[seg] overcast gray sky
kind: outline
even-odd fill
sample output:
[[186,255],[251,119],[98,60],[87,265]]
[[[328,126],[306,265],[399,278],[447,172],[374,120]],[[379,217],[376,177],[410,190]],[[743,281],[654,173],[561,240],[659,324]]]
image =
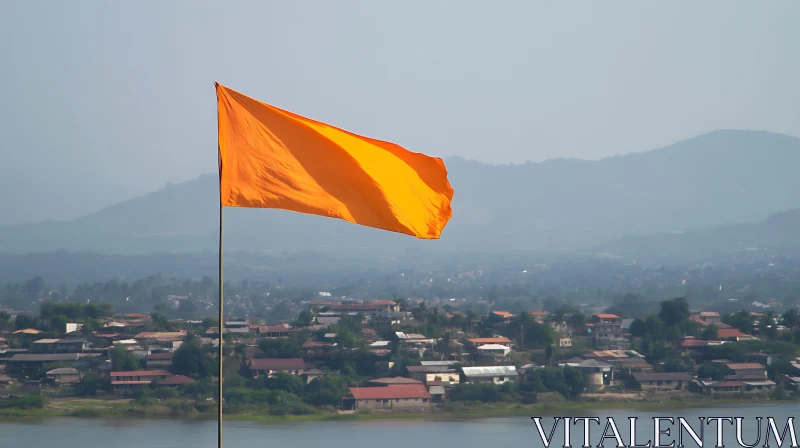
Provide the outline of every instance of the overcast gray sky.
[[[0,2],[0,79],[5,91],[0,106],[3,195],[12,198],[0,223],[75,216],[125,197],[154,190],[216,169],[216,130],[214,80],[268,103],[369,136],[394,141],[413,150],[440,156],[456,155],[491,163],[517,163],[560,157],[595,159],[611,155],[651,149],[718,128],[760,129],[800,136],[800,57],[800,2],[646,2],[428,1],[154,1],[116,2],[83,0],[72,2],[7,0]],[[56,198],[48,197],[47,181],[58,185]]]

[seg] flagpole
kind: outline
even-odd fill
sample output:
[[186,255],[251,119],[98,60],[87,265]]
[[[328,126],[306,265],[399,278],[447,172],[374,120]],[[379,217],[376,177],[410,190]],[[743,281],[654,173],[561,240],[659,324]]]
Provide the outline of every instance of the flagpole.
[[223,407],[222,403],[223,393],[223,335],[224,331],[223,310],[224,306],[223,289],[223,208],[220,200],[219,213],[219,258],[218,262],[219,288],[219,313],[218,317],[219,321],[219,379],[218,383],[219,387],[218,394],[218,416],[217,420],[218,426],[218,448],[222,448],[222,427]]
[[[223,207],[221,187],[222,179],[222,164],[221,153],[218,146],[218,157],[220,188],[219,207],[219,237],[218,260],[219,294],[218,322],[219,334],[219,349],[218,354],[219,358],[218,391],[218,412],[217,419],[218,441],[218,448],[223,448],[222,435],[223,407],[222,401],[223,399],[223,345],[224,323],[223,316],[224,304],[223,281]],[[219,137],[219,110],[217,107],[218,132]],[[215,81],[215,90],[219,84]]]

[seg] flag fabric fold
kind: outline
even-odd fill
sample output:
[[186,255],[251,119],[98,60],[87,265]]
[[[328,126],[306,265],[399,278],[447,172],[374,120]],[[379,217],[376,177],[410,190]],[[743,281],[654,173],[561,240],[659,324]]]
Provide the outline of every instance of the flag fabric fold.
[[300,116],[256,100],[217,84],[220,191],[221,206],[232,207],[274,208],[341,219],[362,225],[406,234],[425,239],[438,239],[452,214],[451,203],[453,192],[447,178],[447,171],[441,159],[409,151],[398,145],[357,135],[318,121]]

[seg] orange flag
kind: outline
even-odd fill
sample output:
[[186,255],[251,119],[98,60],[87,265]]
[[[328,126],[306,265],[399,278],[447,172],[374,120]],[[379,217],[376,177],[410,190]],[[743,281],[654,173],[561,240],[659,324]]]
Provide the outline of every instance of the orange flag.
[[275,208],[336,218],[363,225],[411,235],[424,239],[437,239],[453,213],[450,205],[453,194],[442,160],[409,151],[395,144],[363,137],[292,113],[258,101],[216,83],[218,106],[218,132],[221,206]]

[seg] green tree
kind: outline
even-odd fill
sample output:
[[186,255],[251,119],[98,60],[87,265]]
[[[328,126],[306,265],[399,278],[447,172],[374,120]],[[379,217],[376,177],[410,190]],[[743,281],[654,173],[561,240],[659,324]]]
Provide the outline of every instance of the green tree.
[[302,399],[307,403],[316,406],[326,405],[333,406],[337,406],[341,403],[341,398],[347,394],[348,390],[348,377],[341,375],[330,375],[313,381],[305,386],[305,391]]
[[139,370],[141,367],[139,360],[134,354],[121,345],[117,345],[111,352],[111,357],[113,369],[117,371],[128,371]]
[[42,297],[46,293],[47,287],[43,279],[37,276],[25,282],[22,286],[21,290],[25,297],[30,300],[36,300]]
[[264,380],[264,385],[267,390],[281,390],[300,396],[303,394],[305,388],[305,384],[302,377],[281,372],[271,377],[266,377]]
[[36,317],[25,314],[20,314],[15,317],[14,326],[15,330],[20,330],[28,328],[37,328],[39,324],[38,320]]
[[778,337],[778,333],[777,326],[774,321],[775,319],[773,312],[767,312],[761,319],[758,324],[761,334],[769,340],[774,340]]
[[688,299],[681,297],[661,302],[661,308],[658,315],[659,319],[667,326],[674,326],[689,318],[690,313]]
[[640,318],[635,318],[631,323],[629,329],[630,334],[635,337],[640,337],[644,336],[647,332],[647,328],[644,320]]
[[587,317],[582,313],[577,311],[572,313],[572,315],[568,317],[566,321],[569,326],[578,334],[585,334],[586,332]]
[[170,322],[166,315],[158,311],[154,311],[156,312],[151,313],[151,325],[155,331],[165,331],[167,332],[175,330],[175,326]]
[[11,329],[12,328],[11,321],[11,316],[9,313],[5,312],[0,312],[0,331],[6,331]]
[[723,380],[726,375],[733,373],[725,364],[721,363],[715,363],[706,363],[699,366],[697,370],[697,377],[700,379],[706,379],[706,378],[717,381]]
[[554,330],[548,324],[540,324],[534,321],[530,321],[525,329],[525,341],[535,348],[543,348],[552,345],[556,337]]
[[81,379],[80,388],[81,394],[87,396],[95,396],[98,391],[107,391],[111,390],[111,383],[109,378],[103,377],[100,376],[91,372],[86,372]]
[[577,398],[584,391],[586,386],[584,377],[579,369],[567,366],[563,371],[564,379],[569,389],[568,398]]
[[686,364],[681,358],[675,357],[674,356],[668,358],[664,361],[663,368],[665,372],[686,372],[689,370]]
[[649,356],[652,352],[652,339],[650,335],[648,334],[644,334],[642,338],[641,344],[641,348],[644,355]]
[[310,326],[314,319],[313,313],[310,310],[306,309],[299,314],[297,321],[297,326],[304,327]]
[[465,315],[465,326],[463,330],[468,333],[472,332],[475,323],[477,319],[476,313],[472,309],[468,309]]
[[218,374],[218,366],[215,357],[204,349],[197,340],[191,340],[182,344],[174,353],[172,369],[174,373],[187,376],[198,379],[207,378]]
[[800,312],[795,308],[791,308],[785,312],[782,316],[781,324],[785,326],[792,329],[800,327]]
[[715,324],[711,324],[704,328],[701,334],[701,339],[708,341],[709,340],[719,340],[718,328]]
[[355,334],[346,327],[341,327],[336,335],[335,340],[339,347],[346,348],[355,348],[357,341]]
[[752,334],[755,324],[755,318],[746,311],[744,310],[722,317],[723,322],[733,327],[746,334]]

